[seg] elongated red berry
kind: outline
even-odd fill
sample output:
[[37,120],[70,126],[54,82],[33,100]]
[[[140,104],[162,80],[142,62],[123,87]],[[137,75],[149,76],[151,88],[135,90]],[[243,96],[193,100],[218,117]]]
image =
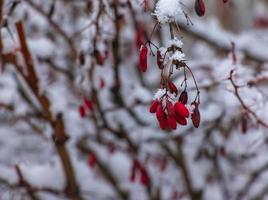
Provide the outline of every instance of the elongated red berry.
[[205,12],[205,5],[204,0],[196,0],[195,3],[195,10],[197,15],[201,17],[202,16],[204,16]]
[[161,53],[158,49],[157,51],[157,64],[159,68],[159,69],[163,69],[164,68],[163,59],[161,55]]
[[173,93],[175,93],[177,95],[178,94],[178,90],[176,86],[173,82],[169,81],[168,83],[170,91]]
[[136,178],[137,170],[139,169],[140,165],[138,161],[137,160],[133,160],[132,163],[131,171],[130,172],[130,177],[129,178],[131,182],[134,182]]
[[185,105],[180,102],[176,102],[174,106],[175,112],[177,115],[183,118],[189,117],[189,111],[185,106]]
[[173,104],[168,100],[166,102],[166,106],[168,114],[168,115],[173,116],[174,116],[175,112]]
[[177,123],[174,117],[172,116],[168,116],[167,121],[168,121],[168,125],[170,128],[175,130],[177,127]]
[[142,72],[146,72],[147,68],[147,57],[148,51],[147,47],[143,45],[141,48],[140,52],[139,61],[139,67]]
[[186,91],[184,91],[180,94],[179,101],[185,105],[186,103],[187,105],[188,99],[188,95]]
[[160,119],[158,119],[159,125],[159,126],[162,130],[169,129],[170,128],[168,122],[167,116],[165,114],[164,117]]
[[191,119],[193,124],[195,128],[198,128],[200,124],[200,114],[198,106],[196,105],[194,109],[192,114],[191,115]]
[[164,119],[165,115],[163,107],[160,103],[157,107],[156,116],[158,120]]
[[86,116],[86,112],[84,107],[85,106],[81,105],[79,107],[79,113],[81,118],[84,118]]
[[91,153],[92,154],[89,154],[88,160],[88,164],[92,169],[96,164],[97,159],[95,154]]
[[187,125],[187,121],[186,118],[184,118],[180,116],[176,115],[175,118],[178,123],[183,126]]
[[141,173],[140,179],[140,183],[146,186],[149,184],[150,180],[148,173],[144,166],[141,166],[140,169],[140,175]]
[[86,98],[84,98],[84,103],[85,107],[91,111],[93,110],[93,106],[92,101]]
[[151,104],[150,109],[150,113],[156,113],[157,109],[157,108],[160,103],[158,100],[154,100]]

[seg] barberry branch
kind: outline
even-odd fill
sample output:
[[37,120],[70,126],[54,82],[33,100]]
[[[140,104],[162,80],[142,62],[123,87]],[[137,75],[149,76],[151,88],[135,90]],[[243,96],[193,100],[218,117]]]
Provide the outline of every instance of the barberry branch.
[[38,79],[35,70],[33,59],[27,44],[26,38],[23,26],[22,21],[18,21],[16,24],[17,31],[18,33],[21,50],[27,69],[27,74],[24,74],[21,69],[17,67],[19,71],[25,80],[32,92],[35,96],[42,107],[44,113],[45,113],[44,117],[50,124],[54,128],[53,139],[54,144],[55,142],[56,149],[61,160],[65,172],[66,180],[66,186],[65,191],[68,196],[76,200],[81,200],[79,189],[77,185],[75,177],[75,173],[70,159],[69,154],[65,146],[65,142],[67,141],[68,137],[65,131],[64,124],[63,120],[61,115],[59,115],[53,120],[52,114],[50,110],[50,101],[45,95],[41,95],[39,91],[38,84]]
[[86,155],[90,155],[90,154],[95,156],[95,160],[96,164],[100,170],[102,174],[105,178],[114,188],[117,193],[121,198],[122,199],[129,199],[128,194],[127,192],[120,188],[119,184],[118,186],[118,181],[114,176],[110,170],[98,157],[98,156],[91,147],[87,144],[85,144],[85,140],[83,139],[77,143],[77,145],[79,150]]
[[265,122],[260,118],[259,117],[252,109],[247,106],[243,99],[240,95],[239,90],[240,87],[235,83],[234,78],[234,70],[231,70],[230,73],[229,79],[234,89],[234,93],[237,98],[239,101],[242,107],[245,111],[253,116],[257,123],[258,124],[259,124],[267,128],[268,128],[268,124]]
[[[229,45],[229,43],[222,43],[218,41],[222,41],[214,38],[216,37],[209,37],[209,36],[198,29],[191,26],[189,26],[182,21],[177,21],[177,23],[182,31],[188,34],[187,35],[187,36],[191,36],[199,40],[203,41],[207,43],[212,47],[217,50],[221,52],[228,53],[232,51],[232,46]],[[253,61],[259,64],[265,63],[268,62],[268,58],[266,58],[256,52],[253,53],[246,48],[237,46],[237,50],[242,52],[244,54],[246,59],[249,60]]]

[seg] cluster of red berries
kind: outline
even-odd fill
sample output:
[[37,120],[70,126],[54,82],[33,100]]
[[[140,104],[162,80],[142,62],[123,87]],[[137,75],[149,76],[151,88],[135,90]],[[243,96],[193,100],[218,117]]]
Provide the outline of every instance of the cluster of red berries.
[[[183,126],[187,125],[187,120],[190,116],[194,127],[198,128],[200,123],[199,102],[199,90],[193,74],[191,70],[187,65],[183,59],[184,55],[181,48],[182,42],[178,41],[177,38],[172,38],[172,44],[167,48],[159,48],[149,40],[144,44],[141,43],[141,35],[138,31],[137,44],[141,44],[140,49],[139,60],[139,70],[142,72],[146,72],[148,67],[147,59],[148,55],[148,51],[150,50],[150,54],[155,55],[150,47],[154,46],[157,50],[156,54],[158,67],[161,71],[161,79],[160,83],[161,87],[165,91],[163,95],[159,98],[159,97],[154,100],[151,105],[150,110],[151,113],[155,113],[161,129],[176,129],[178,124]],[[191,106],[193,109],[191,115],[186,105],[188,100],[188,96],[186,91],[187,87],[187,83],[186,70],[189,70],[191,73],[195,83],[197,91],[197,95]],[[185,86],[184,90],[180,95],[179,100],[175,103],[175,98],[178,94],[178,90],[175,84],[171,80],[171,78],[173,71],[174,66],[177,69],[183,68],[185,73],[184,74],[185,77],[184,82]],[[196,0],[196,5],[195,3],[197,13],[199,16],[203,16],[205,12],[205,5],[203,0]],[[166,77],[165,74],[164,67],[169,67],[169,73]],[[170,58],[166,60],[172,60],[172,62],[164,63],[166,56]],[[169,57],[171,52],[173,56],[176,55],[175,57]]]
[[[148,67],[147,60],[148,53],[148,49],[146,45],[141,45],[139,59],[139,67],[140,71],[145,72],[146,72]],[[157,51],[157,64],[160,70],[162,70],[164,67],[164,60],[159,49]]]
[[[161,129],[176,129],[178,124],[183,126],[187,125],[187,120],[190,116],[190,112],[186,106],[188,99],[188,95],[185,89],[180,95],[179,100],[175,103],[171,103],[173,102],[169,96],[167,92],[159,99],[155,99],[152,103],[150,109],[150,113],[155,113]],[[145,72],[147,69],[147,63],[148,49],[146,45],[142,45],[140,49],[139,63],[139,67],[142,72]],[[193,111],[191,114],[191,119],[193,124],[196,128],[199,127],[200,121],[200,115],[198,107],[199,103],[195,101],[190,105],[194,107]],[[176,96],[178,95],[178,90],[176,86],[172,81],[168,81],[166,86],[170,92]],[[160,70],[164,69],[163,59],[159,50],[157,52],[157,64]]]
[[[166,93],[166,98],[159,99],[155,99],[152,103],[150,109],[150,113],[155,113],[161,129],[176,129],[177,127],[177,123],[183,126],[187,125],[187,118],[188,118],[190,114],[188,109],[187,108],[181,101],[177,101],[177,102],[173,104],[168,98],[168,96]],[[162,101],[166,100],[165,101],[165,102]]]
[[[178,124],[183,126],[187,125],[187,118],[189,118],[190,117],[190,113],[188,109],[185,105],[186,105],[188,100],[188,96],[186,91],[183,91],[180,95],[179,100],[173,104],[168,94],[166,93],[159,99],[155,99],[152,103],[150,107],[150,111],[151,113],[155,113],[159,124],[160,128],[164,130],[167,129],[176,129]],[[194,127],[198,128],[200,123],[200,115],[197,102],[190,104],[194,107],[192,112],[191,114],[191,119],[194,126]]]
[[150,181],[149,175],[144,165],[142,164],[137,160],[133,160],[132,165],[130,176],[130,178],[129,176],[131,182],[134,182],[136,179],[138,175],[139,177],[139,182],[143,185],[148,185]]

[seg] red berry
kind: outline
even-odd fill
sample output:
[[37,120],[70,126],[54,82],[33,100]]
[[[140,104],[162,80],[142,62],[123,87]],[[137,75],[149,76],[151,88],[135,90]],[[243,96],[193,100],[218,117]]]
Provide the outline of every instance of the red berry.
[[184,126],[187,125],[187,121],[186,118],[184,118],[180,116],[176,115],[175,118],[176,120],[179,124]]
[[230,0],[223,0],[223,3],[226,3]]
[[129,178],[131,182],[134,182],[136,177],[137,170],[139,169],[140,165],[138,161],[137,160],[133,160],[132,163],[131,171],[130,176]]
[[148,173],[144,166],[141,166],[140,169],[141,176],[140,177],[140,183],[146,186],[149,184],[150,180]]
[[86,116],[86,112],[84,107],[85,106],[81,105],[79,107],[79,113],[81,118],[84,118]]
[[179,100],[181,103],[186,104],[187,104],[188,99],[188,95],[186,91],[183,91],[180,95]]
[[168,83],[170,91],[173,93],[175,93],[177,96],[178,90],[176,86],[173,82],[169,81]]
[[88,164],[92,169],[96,164],[97,159],[95,154],[91,153],[92,154],[89,154],[88,160]]
[[160,103],[157,107],[156,116],[159,121],[163,119],[164,119],[165,115],[163,108],[163,107]]
[[93,110],[93,106],[92,101],[86,98],[84,98],[84,104],[88,110],[89,109],[91,112]]
[[151,104],[150,109],[150,113],[155,113],[157,110],[158,105],[160,104],[158,100],[154,100]]
[[172,116],[168,116],[167,121],[168,121],[168,125],[170,128],[175,130],[177,128],[177,124],[175,118]]
[[184,118],[189,117],[189,111],[185,106],[185,105],[180,102],[176,102],[174,106],[175,112],[178,116]]
[[169,129],[169,127],[168,120],[166,115],[163,115],[165,116],[161,119],[158,119],[159,123],[159,125],[162,130]]
[[147,57],[148,51],[147,47],[143,45],[141,48],[140,53],[139,62],[140,60],[139,65],[139,67],[142,72],[146,72],[147,68]]
[[192,114],[191,115],[191,119],[193,124],[195,128],[198,128],[200,124],[200,114],[197,104],[196,107],[194,109]]
[[204,0],[196,0],[195,3],[195,10],[197,14],[197,15],[201,17],[202,16],[204,16],[205,12],[205,5]]
[[167,100],[166,104],[168,115],[173,116],[175,115],[175,112],[173,104],[169,101]]

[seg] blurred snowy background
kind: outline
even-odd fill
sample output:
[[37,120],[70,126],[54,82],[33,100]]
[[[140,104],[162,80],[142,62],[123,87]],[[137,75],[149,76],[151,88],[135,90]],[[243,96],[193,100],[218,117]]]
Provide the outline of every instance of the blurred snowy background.
[[[268,0],[229,0],[226,4],[221,0],[205,0],[206,10],[204,17],[197,17],[194,8],[195,0],[180,0],[181,8],[191,20],[192,25],[183,14],[176,16],[176,36],[182,40],[187,63],[194,73],[200,89],[201,105],[200,103],[201,123],[199,128],[195,129],[191,123],[174,131],[164,131],[160,129],[156,119],[149,111],[150,104],[159,87],[160,75],[154,56],[150,55],[147,73],[142,73],[137,69],[140,44],[145,43],[152,32],[157,20],[153,14],[157,0],[0,0],[0,20],[1,24],[0,43],[1,62],[0,87],[0,200],[19,200],[23,199],[46,200],[80,199],[91,200],[117,200],[121,199],[142,200],[178,200],[182,199],[227,200],[256,200],[268,199],[268,88]],[[166,46],[170,39],[168,24],[164,24],[157,27],[151,38],[154,43],[160,46]],[[174,82],[182,92],[180,85],[184,78],[183,73],[179,70],[174,72]],[[188,86],[189,98],[194,98],[194,83],[189,80]],[[135,170],[135,181],[133,176]]]

